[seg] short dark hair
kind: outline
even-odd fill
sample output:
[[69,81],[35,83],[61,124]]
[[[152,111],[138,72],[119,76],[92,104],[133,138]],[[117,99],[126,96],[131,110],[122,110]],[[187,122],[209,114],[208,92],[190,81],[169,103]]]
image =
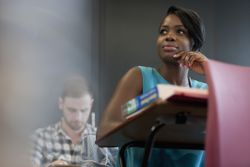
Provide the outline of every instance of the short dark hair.
[[198,13],[190,9],[187,9],[175,6],[170,6],[165,17],[172,14],[176,15],[181,21],[186,29],[188,30],[189,37],[190,37],[193,43],[192,47],[192,51],[196,51],[200,50],[205,40],[205,30],[204,25]]
[[88,87],[87,83],[83,77],[79,76],[74,76],[72,77],[67,80],[66,81],[64,85],[63,91],[61,97],[62,98],[69,97],[78,98],[82,97],[82,96],[87,94],[91,95],[90,91]]

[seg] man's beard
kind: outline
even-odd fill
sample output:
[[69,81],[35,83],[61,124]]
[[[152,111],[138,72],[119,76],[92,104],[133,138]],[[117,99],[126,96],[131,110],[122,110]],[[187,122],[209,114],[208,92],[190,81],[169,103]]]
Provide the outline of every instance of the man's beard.
[[78,122],[74,121],[76,122],[71,122],[64,118],[65,122],[70,128],[71,129],[75,131],[81,130],[83,127],[84,123],[82,122],[76,121]]

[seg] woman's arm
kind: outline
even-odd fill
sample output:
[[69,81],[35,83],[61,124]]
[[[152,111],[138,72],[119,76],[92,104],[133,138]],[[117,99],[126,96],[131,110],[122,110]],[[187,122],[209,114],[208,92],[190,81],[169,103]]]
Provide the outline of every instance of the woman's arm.
[[116,126],[124,119],[122,115],[121,106],[127,102],[129,100],[142,93],[142,78],[141,73],[138,67],[133,67],[125,74],[119,82],[114,92],[112,97],[107,106],[103,114],[102,113],[102,118],[101,122],[97,131],[97,138],[108,131],[113,127]]

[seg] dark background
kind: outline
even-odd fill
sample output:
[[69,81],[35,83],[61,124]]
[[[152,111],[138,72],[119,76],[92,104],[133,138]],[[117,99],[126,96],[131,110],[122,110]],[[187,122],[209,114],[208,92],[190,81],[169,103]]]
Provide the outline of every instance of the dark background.
[[[203,19],[206,29],[206,41],[202,51],[208,58],[239,65],[250,66],[250,22],[249,18],[250,12],[250,1],[244,0],[237,1],[215,0],[120,0],[45,0],[41,1],[35,0],[0,0],[0,51],[1,97],[3,120],[14,128],[21,128],[28,130],[46,126],[59,120],[61,114],[57,107],[58,100],[64,80],[71,75],[79,74],[85,76],[90,82],[95,100],[93,112],[96,112],[96,123],[98,124],[101,115],[119,79],[131,67],[141,65],[158,66],[160,62],[156,50],[155,44],[159,25],[169,6],[174,4],[193,9],[199,13]],[[197,79],[204,80],[203,77],[192,74]]]

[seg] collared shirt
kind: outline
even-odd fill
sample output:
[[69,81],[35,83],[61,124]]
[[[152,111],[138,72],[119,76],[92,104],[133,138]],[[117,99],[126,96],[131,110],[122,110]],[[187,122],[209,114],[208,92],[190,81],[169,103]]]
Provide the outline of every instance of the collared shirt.
[[81,135],[80,141],[76,144],[72,143],[70,138],[63,130],[61,126],[61,122],[59,122],[52,126],[45,128],[36,130],[32,138],[33,149],[32,150],[32,164],[38,166],[43,166],[56,160],[64,160],[70,164],[74,164],[81,165],[87,163],[85,162],[93,161],[93,166],[98,166],[98,164],[109,166],[114,166],[114,160],[117,149],[113,148],[111,149],[98,147],[95,143],[96,137],[96,128],[91,126],[90,124],[87,124],[84,130]]

